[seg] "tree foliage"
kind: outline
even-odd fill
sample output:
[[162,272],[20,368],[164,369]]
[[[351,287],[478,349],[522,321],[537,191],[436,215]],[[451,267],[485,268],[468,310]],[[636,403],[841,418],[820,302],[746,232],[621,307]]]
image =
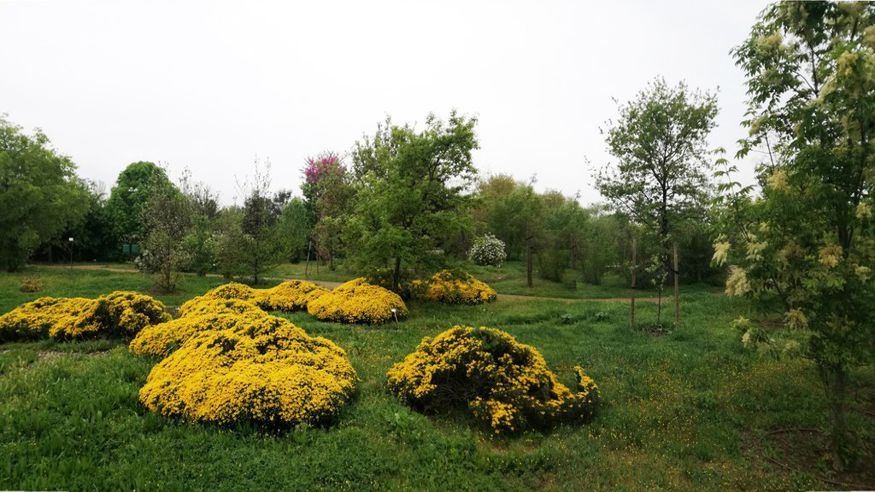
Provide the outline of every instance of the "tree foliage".
[[850,368],[856,363],[871,362],[875,347],[875,333],[871,321],[875,312],[875,288],[871,274],[875,257],[875,229],[872,220],[872,198],[875,170],[872,134],[875,124],[875,6],[863,3],[789,2],[770,5],[755,23],[748,38],[732,52],[746,75],[749,100],[747,124],[751,134],[743,143],[740,155],[762,147],[770,159],[758,169],[763,196],[754,199],[749,190],[730,180],[724,185],[733,192],[723,219],[723,235],[716,246],[715,260],[732,264],[727,292],[759,298],[775,295],[781,300],[786,324],[809,335],[807,354],[815,361],[832,405],[833,441],[837,462],[845,465],[853,461],[854,447],[845,420]]
[[75,166],[69,158],[61,155],[51,148],[49,140],[40,130],[30,136],[23,133],[21,128],[0,118],[0,267],[10,271],[20,268],[39,244],[54,237],[66,227],[79,222],[88,209],[88,194],[85,185],[75,176]]
[[112,189],[107,204],[107,209],[115,225],[116,235],[119,240],[126,243],[135,243],[143,239],[144,231],[142,220],[143,211],[154,189],[172,186],[163,168],[151,162],[140,161],[129,164],[119,175],[115,185]]
[[432,268],[446,259],[439,252],[443,240],[465,225],[462,215],[470,200],[467,193],[477,174],[470,154],[478,145],[474,130],[477,120],[452,113],[446,123],[432,115],[427,116],[424,130],[418,131],[410,125],[396,126],[388,120],[378,128],[375,134],[357,143],[353,155],[353,167],[356,185],[356,198],[347,225],[348,253],[357,265],[373,273],[391,272],[391,284],[397,290],[406,265],[411,270]]

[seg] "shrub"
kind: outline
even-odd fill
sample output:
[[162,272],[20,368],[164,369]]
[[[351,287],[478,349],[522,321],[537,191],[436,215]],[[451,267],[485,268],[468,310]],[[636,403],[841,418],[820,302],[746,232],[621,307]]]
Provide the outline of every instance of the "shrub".
[[296,280],[281,283],[270,289],[265,289],[258,294],[256,303],[263,309],[267,310],[288,312],[306,310],[308,303],[330,291],[311,282]]
[[469,259],[479,265],[500,267],[507,257],[505,247],[505,243],[493,235],[488,233],[475,239],[469,253]]
[[24,279],[20,285],[20,291],[27,293],[33,293],[41,291],[43,287],[42,281],[37,277],[29,277]]
[[178,348],[187,340],[201,331],[229,329],[236,328],[257,319],[267,317],[266,313],[250,302],[234,299],[215,299],[201,296],[194,299],[188,303],[185,315],[179,318],[144,328],[130,343],[129,350],[136,355],[145,356],[165,357]]
[[573,393],[556,379],[555,374],[548,369],[545,360],[535,348],[519,343],[510,335],[498,329],[457,326],[433,338],[425,337],[415,351],[391,368],[387,373],[389,390],[417,410],[430,412],[466,408],[473,414],[474,418],[497,433],[549,428],[563,422],[582,422],[590,418],[599,399],[599,392],[595,383],[578,367],[576,371],[578,382],[578,393]]
[[161,361],[153,368],[139,394],[140,401],[150,410],[166,416],[178,417],[193,421],[230,425],[249,422],[270,427],[285,427],[305,423],[315,425],[330,422],[351,398],[358,378],[345,352],[329,340],[319,337],[311,337],[287,320],[265,315],[231,329],[202,331],[190,338],[176,351]]
[[104,337],[124,337],[134,335],[146,326],[167,321],[171,318],[166,312],[162,303],[150,297],[133,292],[117,291],[97,299],[75,298],[58,298],[44,297],[22,305],[0,317],[0,340],[36,339],[48,337],[64,340]]
[[416,280],[411,283],[411,291],[414,297],[426,300],[448,304],[477,304],[494,301],[497,296],[496,292],[487,284],[466,273],[457,274],[444,269],[425,281]]
[[407,308],[401,297],[385,288],[367,283],[364,278],[357,278],[343,284],[315,299],[308,304],[308,312],[320,320],[347,323],[362,323],[375,324],[387,322],[395,318],[401,319],[407,316],[408,312]]

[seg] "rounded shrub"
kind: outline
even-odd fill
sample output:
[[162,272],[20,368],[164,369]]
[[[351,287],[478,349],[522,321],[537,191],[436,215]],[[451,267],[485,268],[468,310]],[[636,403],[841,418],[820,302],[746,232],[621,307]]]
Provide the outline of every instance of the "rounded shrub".
[[507,257],[505,247],[505,243],[493,235],[488,233],[475,239],[469,252],[469,259],[479,265],[500,267]]
[[481,327],[457,326],[433,338],[425,337],[415,351],[387,372],[389,390],[415,409],[426,412],[447,411],[460,408],[468,410],[478,422],[498,433],[550,428],[560,423],[584,422],[590,418],[599,399],[599,391],[593,380],[580,368],[576,368],[577,392],[573,393],[548,369],[545,360],[535,348],[518,342],[511,335],[497,329]]
[[229,329],[200,331],[153,368],[139,394],[140,401],[150,410],[166,416],[230,426],[242,423],[252,423],[273,428],[292,426],[303,423],[314,425],[327,423],[334,419],[351,398],[357,382],[357,376],[345,352],[331,341],[320,337],[311,337],[287,320],[267,315]]
[[127,291],[116,291],[96,299],[76,298],[59,298],[45,297],[23,304],[0,317],[0,340],[6,341],[10,340],[35,339],[49,337],[61,340],[69,340],[102,337],[131,337],[147,326],[167,321],[172,319],[161,302],[149,296]]
[[363,278],[358,278],[347,282],[311,301],[307,306],[308,313],[320,320],[347,323],[358,323],[377,324],[386,322],[396,318],[401,319],[406,317],[408,313],[407,307],[399,295],[389,290],[379,286],[370,284]]
[[330,291],[311,282],[298,280],[292,280],[283,282],[272,288],[259,291],[256,297],[256,303],[263,309],[273,311],[293,312],[294,311],[307,310],[308,303]]
[[140,331],[129,345],[129,350],[136,355],[160,357],[165,357],[181,346],[184,342],[201,331],[212,330],[233,329],[269,315],[250,302],[234,299],[221,299],[198,297],[188,304],[185,315],[169,321],[147,327]]
[[435,274],[429,279],[424,281],[416,280],[411,283],[411,291],[413,296],[420,299],[448,304],[479,304],[494,301],[497,297],[495,290],[485,283],[466,273],[454,273],[448,270],[444,270]]

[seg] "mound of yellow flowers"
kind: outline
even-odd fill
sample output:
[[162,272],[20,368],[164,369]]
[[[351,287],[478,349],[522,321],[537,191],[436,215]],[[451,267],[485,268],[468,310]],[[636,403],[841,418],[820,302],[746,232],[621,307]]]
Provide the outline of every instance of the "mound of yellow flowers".
[[346,323],[358,323],[379,324],[395,319],[405,318],[408,314],[407,308],[400,296],[389,290],[379,286],[370,284],[363,278],[358,278],[347,282],[324,294],[310,302],[307,308],[308,312],[319,320]]
[[143,356],[165,357],[178,348],[187,340],[200,331],[234,328],[269,315],[250,302],[236,299],[227,299],[199,296],[187,302],[180,318],[147,327],[140,331],[130,343],[129,348],[132,353]]
[[448,270],[442,270],[426,280],[414,280],[411,284],[411,291],[413,296],[420,299],[448,304],[479,304],[494,301],[497,296],[496,291],[487,284],[466,273],[454,273]]
[[457,326],[433,338],[425,337],[415,351],[388,371],[388,390],[419,411],[443,411],[455,408],[467,408],[477,420],[498,433],[548,428],[563,422],[583,422],[590,418],[599,399],[599,392],[595,382],[577,367],[577,392],[573,393],[548,369],[545,360],[535,348],[518,342],[508,333],[492,328]]
[[287,320],[263,314],[238,323],[230,328],[199,331],[153,368],[139,394],[140,400],[149,410],[168,416],[224,425],[248,422],[274,427],[285,427],[305,423],[316,425],[330,422],[351,398],[358,378],[345,352],[329,340],[319,337],[311,337]]
[[133,292],[117,291],[96,299],[78,298],[61,298],[43,297],[24,304],[1,316],[0,317],[0,341],[37,339],[48,337],[65,340],[105,337],[125,337],[134,335],[147,326],[168,321],[170,317],[162,303],[154,298]]
[[330,291],[311,282],[296,280],[292,280],[281,283],[274,287],[267,289],[256,289],[244,284],[232,282],[221,285],[183,304],[179,310],[181,316],[185,314],[191,303],[197,302],[203,298],[208,299],[234,299],[252,302],[263,309],[269,311],[281,311],[288,312],[305,310],[310,301]]

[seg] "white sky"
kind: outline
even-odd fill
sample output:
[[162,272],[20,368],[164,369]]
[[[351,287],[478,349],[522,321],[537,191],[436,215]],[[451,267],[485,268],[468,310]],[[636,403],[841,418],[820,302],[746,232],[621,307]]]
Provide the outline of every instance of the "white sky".
[[[728,52],[742,41],[765,2],[759,1],[512,1],[416,1],[202,2],[162,1],[118,2],[0,0],[0,112],[27,130],[42,128],[60,151],[72,157],[83,177],[104,182],[109,190],[119,172],[131,161],[149,160],[165,164],[174,178],[186,167],[230,203],[236,194],[236,181],[251,173],[254,156],[272,161],[273,188],[299,189],[304,158],[324,150],[346,151],[388,114],[397,122],[422,122],[429,111],[445,117],[452,108],[479,117],[480,149],[474,159],[481,172],[508,172],[522,180],[537,174],[537,188],[580,193],[584,204],[601,199],[592,186],[592,172],[609,160],[599,128],[618,111],[612,99],[629,100],[657,74],[674,83],[685,78],[690,86],[719,91],[720,115],[710,143],[734,154],[745,131],[739,125],[745,108],[743,78]],[[754,159],[738,164],[750,181]]]

